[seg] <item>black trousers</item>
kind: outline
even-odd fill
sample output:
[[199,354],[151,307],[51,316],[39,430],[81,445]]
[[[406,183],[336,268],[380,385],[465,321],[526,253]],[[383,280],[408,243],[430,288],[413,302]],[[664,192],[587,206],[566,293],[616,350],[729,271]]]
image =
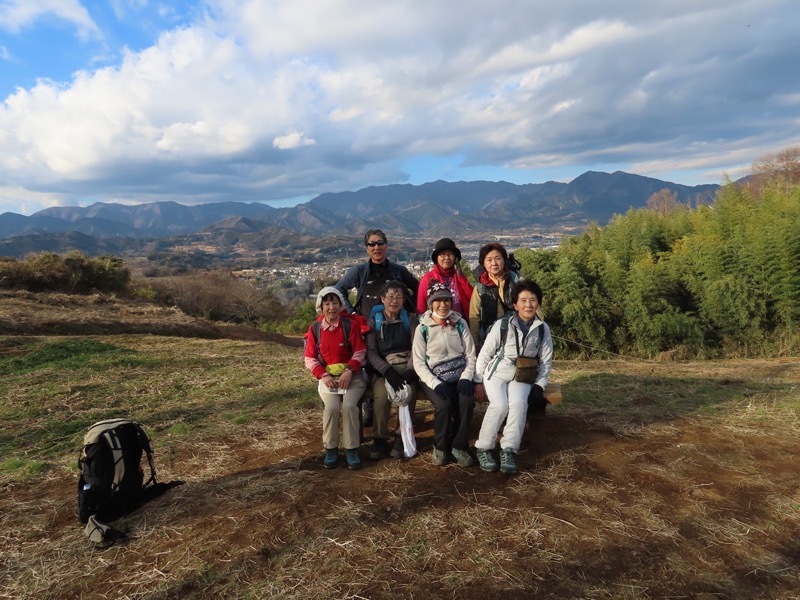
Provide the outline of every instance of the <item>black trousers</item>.
[[474,410],[475,402],[474,395],[467,396],[459,394],[456,383],[446,384],[448,388],[447,397],[442,398],[423,382],[419,381],[423,391],[434,407],[434,447],[439,450],[447,452],[454,448],[464,450],[468,449],[469,428]]

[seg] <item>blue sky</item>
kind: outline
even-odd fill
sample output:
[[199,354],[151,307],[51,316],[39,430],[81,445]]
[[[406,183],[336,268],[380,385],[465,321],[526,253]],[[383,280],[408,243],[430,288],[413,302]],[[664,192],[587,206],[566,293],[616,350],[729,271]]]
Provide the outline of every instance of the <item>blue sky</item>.
[[799,3],[794,0],[572,0],[560,3],[538,0],[395,0],[391,3],[354,0],[221,0],[170,2],[143,0],[0,0],[0,210],[28,214],[49,206],[112,202],[135,203],[171,200],[187,204],[233,200],[289,205],[323,193],[396,183],[420,184],[431,180],[502,180],[518,183],[570,180],[588,170],[630,172],[684,184],[717,183],[746,174],[752,161],[800,143]]

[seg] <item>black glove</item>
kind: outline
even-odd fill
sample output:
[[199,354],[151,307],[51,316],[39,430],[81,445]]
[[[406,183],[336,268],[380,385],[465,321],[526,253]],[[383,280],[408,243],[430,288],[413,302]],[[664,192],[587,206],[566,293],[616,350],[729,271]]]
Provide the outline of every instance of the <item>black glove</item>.
[[437,385],[433,390],[437,396],[441,399],[445,401],[449,401],[453,400],[452,387],[446,383],[442,382]]
[[412,385],[420,380],[418,376],[412,369],[407,369],[404,375],[404,378],[407,383]]
[[543,388],[537,384],[533,384],[530,391],[529,396],[529,400],[533,400],[534,405],[545,405],[544,393]]
[[457,388],[460,395],[469,396],[474,396],[474,386],[472,381],[467,379],[459,379],[457,384]]
[[388,382],[395,392],[399,392],[403,387],[405,383],[403,378],[394,368],[390,367],[386,372],[385,377]]

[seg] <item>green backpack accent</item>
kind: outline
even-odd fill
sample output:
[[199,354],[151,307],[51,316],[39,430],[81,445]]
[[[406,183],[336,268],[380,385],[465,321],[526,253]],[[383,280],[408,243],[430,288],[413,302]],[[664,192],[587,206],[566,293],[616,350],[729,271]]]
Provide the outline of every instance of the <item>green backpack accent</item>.
[[[428,327],[420,321],[419,326],[424,340],[427,347],[428,337]],[[465,329],[463,319],[459,319],[459,320],[456,324],[456,328],[460,336],[462,336]],[[426,354],[426,364],[428,364],[429,357]],[[419,316],[418,319],[421,319],[422,315]]]
[[[424,339],[427,345],[428,337],[428,326],[420,322],[420,328]],[[463,335],[464,329],[465,331],[463,318],[456,323],[456,328],[459,334],[459,335]]]

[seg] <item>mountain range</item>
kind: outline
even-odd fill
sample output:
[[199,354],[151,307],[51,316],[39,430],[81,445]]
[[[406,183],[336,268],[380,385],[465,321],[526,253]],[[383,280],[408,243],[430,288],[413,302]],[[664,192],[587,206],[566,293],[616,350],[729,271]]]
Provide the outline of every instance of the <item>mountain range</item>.
[[178,236],[202,232],[219,235],[226,233],[291,232],[312,236],[359,235],[371,227],[378,227],[395,235],[431,237],[459,232],[510,231],[533,227],[552,230],[564,227],[580,227],[593,220],[603,225],[615,214],[645,205],[651,195],[665,189],[675,194],[679,202],[693,204],[711,201],[720,186],[712,184],[687,186],[623,172],[606,173],[589,171],[568,183],[517,184],[485,181],[455,182],[436,181],[420,185],[402,184],[370,187],[350,192],[324,193],[295,207],[275,208],[263,203],[225,202],[189,206],[170,201],[131,205],[96,203],[86,207],[72,206],[48,208],[29,216],[6,212],[0,216],[0,254],[14,256],[27,251],[56,250],[65,243],[91,254],[111,248],[117,251],[126,244],[140,245],[142,240]]

